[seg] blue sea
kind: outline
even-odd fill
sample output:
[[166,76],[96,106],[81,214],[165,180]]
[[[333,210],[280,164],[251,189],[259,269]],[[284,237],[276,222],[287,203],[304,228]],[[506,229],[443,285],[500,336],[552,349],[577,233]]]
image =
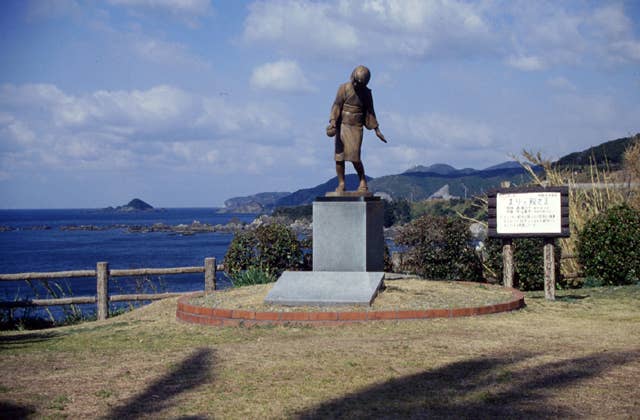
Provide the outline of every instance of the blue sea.
[[[64,226],[92,225],[100,227],[117,225],[132,226],[149,226],[155,223],[163,223],[169,225],[190,224],[194,221],[211,224],[224,224],[234,218],[249,223],[255,218],[256,214],[218,214],[213,208],[177,208],[145,212],[123,213],[86,209],[20,210],[0,210],[0,226],[12,228],[16,230],[0,231],[0,273],[43,272],[94,269],[98,261],[108,261],[111,269],[176,267],[183,266],[203,266],[205,257],[215,257],[221,262],[233,237],[230,233],[202,233],[186,236],[167,232],[129,233],[125,227],[96,231],[74,230],[62,230]],[[204,286],[204,274],[162,276],[142,283],[141,279],[111,278],[110,293],[177,292],[202,290]],[[12,301],[35,297],[46,298],[48,294],[39,281],[32,281],[30,286],[26,281],[2,282],[0,284],[0,301]],[[95,278],[77,278],[57,282],[66,295],[81,296],[91,296],[96,294]],[[217,283],[220,288],[230,285],[223,273],[218,273]],[[87,305],[86,311],[92,311],[91,305]]]

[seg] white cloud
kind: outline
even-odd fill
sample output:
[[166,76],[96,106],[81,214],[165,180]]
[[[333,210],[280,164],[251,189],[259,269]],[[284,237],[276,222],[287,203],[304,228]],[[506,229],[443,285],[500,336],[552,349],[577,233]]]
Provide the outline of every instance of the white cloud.
[[326,1],[296,0],[278,0],[270,2],[254,2],[250,7],[244,30],[244,39],[248,42],[272,45],[279,52],[287,55],[302,54],[334,59],[372,56],[426,59],[484,57],[492,58],[501,57],[505,64],[524,71],[537,71],[560,65],[595,65],[631,62],[640,60],[640,40],[633,28],[633,22],[622,4],[608,4],[602,7],[591,7],[585,4],[549,1],[523,2],[468,2],[453,0],[330,0]]
[[[384,132],[389,141],[389,144],[369,143],[365,150],[365,166],[370,173],[379,176],[402,171],[419,164],[446,163],[454,165],[467,165],[471,162],[490,165],[506,159],[507,155],[504,151],[504,145],[497,137],[496,129],[488,122],[476,121],[458,116],[439,113],[426,113],[408,114],[384,113],[381,117],[384,121]],[[369,133],[367,136],[376,138]]]
[[281,0],[272,2],[255,2],[250,7],[250,12],[245,23],[244,38],[249,42],[272,43],[280,50],[301,52],[337,58],[365,54],[386,55],[390,54],[411,57],[421,57],[431,55],[449,55],[453,51],[474,54],[476,48],[485,49],[489,36],[488,27],[473,5],[457,1],[389,0],[345,0],[324,2]]
[[[0,90],[0,169],[5,170],[15,167],[32,167],[45,166],[60,169],[79,167],[86,168],[134,167],[140,164],[157,165],[177,162],[188,168],[193,164],[207,165],[233,158],[237,160],[237,166],[229,164],[220,166],[238,168],[246,163],[247,155],[255,159],[256,171],[273,164],[275,157],[259,157],[261,151],[269,152],[261,142],[268,142],[272,148],[287,148],[291,139],[283,134],[290,128],[290,121],[275,105],[250,103],[234,104],[218,97],[207,97],[167,85],[160,85],[147,90],[115,91],[97,91],[84,95],[71,95],[52,85],[1,85]],[[254,144],[248,154],[247,143]]]
[[485,149],[494,145],[494,134],[490,125],[482,122],[471,121],[460,117],[436,113],[428,113],[412,115],[389,113],[384,115],[385,120],[394,132],[412,146],[427,144],[431,147],[450,149]]
[[618,111],[613,97],[600,95],[585,95],[573,93],[558,94],[552,98],[555,109],[561,110],[562,122],[569,125],[598,127],[609,126],[613,126],[618,119],[621,125],[625,119],[622,114]]
[[6,148],[9,144],[26,145],[32,144],[36,139],[36,135],[26,123],[10,114],[0,113],[0,136],[7,141],[2,148]]
[[210,130],[221,135],[228,135],[240,132],[246,138],[256,138],[265,137],[275,138],[291,128],[291,124],[283,111],[275,107],[264,104],[248,103],[241,106],[234,105],[218,97],[206,97],[202,102],[203,110],[193,124],[194,128]]
[[547,80],[547,84],[551,87],[559,90],[572,91],[576,91],[577,87],[571,82],[567,79],[563,77],[555,77]]
[[364,2],[352,0],[341,3],[343,14],[355,20],[360,14],[362,20],[372,21],[383,29],[388,29],[409,35],[423,35],[432,42],[445,39],[449,41],[460,40],[465,38],[483,36],[487,35],[489,28],[477,9],[471,4],[455,1],[393,0],[368,0]]
[[336,13],[336,8],[333,4],[304,1],[277,0],[270,2],[255,2],[249,6],[249,14],[245,22],[244,39],[251,42],[272,42],[284,47],[303,51],[311,49],[334,54],[344,51],[352,51],[360,46],[360,41],[357,36],[356,28],[350,23],[340,19]]
[[[548,67],[559,65],[605,65],[631,62],[640,60],[640,40],[634,32],[632,20],[627,14],[622,4],[608,4],[602,7],[591,8],[565,2],[538,1],[525,3],[516,2],[508,4],[503,13],[508,23],[497,29],[504,34],[502,39],[509,39],[511,44],[506,46],[507,50],[514,50],[508,56],[537,57]],[[500,14],[499,10],[495,9],[489,13]],[[525,64],[523,70],[531,70]],[[536,67],[533,61],[531,67]]]
[[109,0],[109,3],[116,6],[120,6],[128,8],[133,11],[150,12],[158,12],[168,14],[176,17],[191,26],[198,26],[198,18],[209,15],[212,11],[211,0]]
[[211,4],[210,0],[109,0],[110,3],[120,5],[134,7],[144,7],[165,9],[177,13],[187,13],[197,15],[202,15],[208,13],[210,10]]
[[155,64],[168,64],[179,68],[184,67],[199,69],[205,71],[211,71],[211,65],[201,58],[191,53],[185,45],[177,42],[169,42],[157,39],[140,34],[132,34],[126,35],[118,35],[126,38],[126,46],[137,56],[145,60]]
[[[193,53],[185,43],[165,40],[156,35],[152,36],[145,33],[139,29],[119,29],[106,22],[94,21],[91,25],[91,30],[101,34],[105,43],[103,47],[116,56],[129,55],[142,61],[157,66],[162,65],[174,70],[182,72],[186,69],[198,71],[211,71],[211,63],[197,54]],[[154,72],[159,69],[155,67]]]
[[506,61],[509,66],[516,68],[520,70],[529,71],[535,71],[542,70],[546,67],[543,62],[539,57],[533,56],[512,56],[508,57]]
[[632,22],[625,14],[620,4],[610,4],[596,9],[595,9],[588,19],[588,23],[590,23],[597,32],[608,38],[623,38],[631,35],[632,31]]
[[251,85],[257,88],[291,93],[304,92],[309,92],[314,90],[296,61],[290,60],[283,60],[275,62],[266,63],[254,69],[250,81]]

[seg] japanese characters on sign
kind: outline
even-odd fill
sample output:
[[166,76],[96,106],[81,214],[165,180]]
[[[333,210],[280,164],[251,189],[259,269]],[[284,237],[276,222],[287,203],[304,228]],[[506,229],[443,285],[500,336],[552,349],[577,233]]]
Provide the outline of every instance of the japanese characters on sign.
[[569,237],[568,187],[526,187],[522,188],[499,189],[492,191],[488,194],[489,200],[489,236],[506,238],[513,237]]
[[498,234],[525,234],[554,233],[561,234],[561,194],[557,192],[534,192],[530,193],[498,193],[496,199],[496,229]]

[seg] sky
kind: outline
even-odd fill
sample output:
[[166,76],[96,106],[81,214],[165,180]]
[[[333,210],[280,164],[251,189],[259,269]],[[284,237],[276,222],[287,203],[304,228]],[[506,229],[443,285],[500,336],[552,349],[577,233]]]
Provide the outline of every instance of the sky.
[[269,191],[290,191],[315,186],[334,176],[333,141],[324,133],[338,86],[346,81],[357,64],[369,66],[376,115],[389,144],[381,143],[371,130],[364,133],[363,160],[367,175],[374,177],[403,172],[412,166],[438,163],[480,169],[512,159],[526,149],[553,159],[610,140],[640,133],[640,1],[358,0],[275,0],[271,1],[199,0],[4,0],[0,2],[0,208],[95,208],[122,205],[136,196],[156,207],[220,207],[227,198]]

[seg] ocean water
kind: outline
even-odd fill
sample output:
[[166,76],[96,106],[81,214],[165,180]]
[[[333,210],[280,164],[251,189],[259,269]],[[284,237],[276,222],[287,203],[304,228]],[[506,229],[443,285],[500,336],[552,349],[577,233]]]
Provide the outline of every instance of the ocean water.
[[[12,228],[16,230],[0,231],[0,273],[43,272],[89,269],[94,269],[98,261],[107,261],[112,269],[175,267],[182,266],[203,266],[205,257],[217,257],[218,263],[222,260],[233,237],[230,233],[202,233],[186,236],[168,232],[130,233],[124,227],[99,231],[65,230],[60,228],[71,225],[86,225],[105,226],[120,225],[129,226],[138,225],[149,226],[155,223],[164,223],[170,225],[189,224],[196,220],[207,224],[224,224],[234,218],[249,223],[256,217],[252,214],[219,214],[210,208],[180,208],[149,212],[121,213],[87,209],[43,210],[0,210],[0,226]],[[138,278],[111,278],[109,292],[114,294],[158,291],[175,292],[202,290],[204,285],[204,274],[187,274],[156,277],[143,281]],[[30,286],[26,281],[2,282],[0,284],[0,300],[7,301],[36,297],[45,298],[48,294],[40,281],[32,281]],[[64,279],[59,285],[67,295],[82,296],[95,295],[95,278]],[[223,273],[218,273],[217,282],[220,288],[230,285]]]

